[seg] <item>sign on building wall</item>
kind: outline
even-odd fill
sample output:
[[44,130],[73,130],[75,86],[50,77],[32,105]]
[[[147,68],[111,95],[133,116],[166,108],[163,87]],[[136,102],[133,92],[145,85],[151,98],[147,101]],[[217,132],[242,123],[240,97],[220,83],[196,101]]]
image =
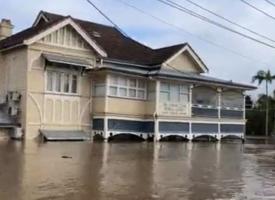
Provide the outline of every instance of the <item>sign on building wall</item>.
[[189,114],[188,109],[188,104],[181,104],[169,102],[164,102],[166,103],[161,103],[160,106],[160,112],[162,115],[166,115],[181,116],[187,116]]

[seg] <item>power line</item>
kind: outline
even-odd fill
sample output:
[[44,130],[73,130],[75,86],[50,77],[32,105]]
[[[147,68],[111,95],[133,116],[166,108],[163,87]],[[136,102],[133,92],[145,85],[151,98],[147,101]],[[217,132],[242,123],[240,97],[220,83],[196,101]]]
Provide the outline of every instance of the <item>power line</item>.
[[273,3],[273,2],[269,0],[265,0],[267,3],[275,7],[275,3]]
[[269,65],[268,64],[262,61],[257,60],[251,57],[244,55],[239,52],[224,46],[207,39],[204,38],[198,35],[192,33],[188,31],[181,27],[171,23],[147,12],[129,3],[122,0],[115,0],[126,6],[131,8],[139,12],[156,20],[160,22],[176,29],[177,30],[186,34],[188,34],[202,41],[211,45],[229,52],[235,55],[250,61],[254,61],[265,65]]
[[240,0],[241,2],[247,5],[257,11],[274,20],[275,20],[275,17],[264,11],[258,8],[245,0]]
[[113,21],[104,13],[91,1],[89,0],[86,1],[95,8],[102,16],[106,19],[117,29],[125,36],[128,37],[128,36],[117,24]]
[[[238,27],[251,33],[268,40],[272,42],[275,42],[275,40],[270,38],[269,37],[255,31],[248,28],[233,21],[219,14],[215,13],[215,12],[208,9],[198,4],[191,0],[184,0],[195,6],[215,16],[223,20],[224,20],[229,23]],[[269,2],[269,0],[265,0],[268,2]]]
[[174,8],[178,10],[194,17],[211,24],[228,31],[232,33],[236,34],[250,40],[268,47],[275,49],[275,46],[272,45],[262,41],[250,36],[235,30],[224,25],[208,18],[195,12],[180,5],[170,0],[156,0],[170,7]]

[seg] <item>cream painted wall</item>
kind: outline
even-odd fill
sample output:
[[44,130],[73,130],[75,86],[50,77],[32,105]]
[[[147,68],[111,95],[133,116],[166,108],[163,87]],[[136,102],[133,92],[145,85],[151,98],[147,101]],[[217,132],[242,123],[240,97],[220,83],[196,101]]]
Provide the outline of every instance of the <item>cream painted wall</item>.
[[143,117],[146,113],[146,101],[129,99],[123,98],[109,97],[108,100],[108,108],[107,113],[119,115],[126,115]]
[[95,97],[93,98],[93,102],[92,106],[93,104],[92,108],[93,106],[92,112],[93,110],[93,115],[100,115],[105,114],[105,97]]
[[0,104],[2,100],[3,101],[6,92],[5,91],[6,86],[5,81],[5,79],[6,75],[5,77],[6,68],[4,64],[3,57],[1,53],[0,54],[0,72],[1,70],[0,77]]
[[6,96],[8,91],[15,91],[19,92],[22,96],[19,107],[20,107],[20,121],[18,121],[22,124],[22,128],[25,129],[26,115],[25,116],[26,106],[26,85],[27,83],[26,78],[26,74],[28,62],[27,57],[27,48],[19,48],[5,52],[2,52],[1,55],[2,59],[1,64],[1,73],[0,77],[2,86],[1,92],[3,96]]
[[5,71],[1,71],[1,73],[3,78],[2,82],[5,86],[4,91],[5,95],[7,91],[17,91],[22,92],[20,91],[25,91],[26,87],[26,76],[27,56],[27,52],[26,48],[22,48],[14,50],[8,52],[2,53],[2,66],[4,70]]
[[27,106],[28,112],[26,113],[27,117],[27,123],[26,138],[29,139],[35,138],[39,133],[39,129],[66,130],[86,130],[90,125],[91,102],[91,77],[87,74],[79,75],[79,95],[54,95],[45,91],[46,72],[44,70],[45,63],[42,54],[45,53],[62,54],[66,56],[73,56],[89,60],[92,64],[96,57],[92,51],[75,49],[53,46],[46,44],[36,43],[28,47],[28,58],[29,62],[27,75],[28,77],[28,93]]
[[173,59],[168,63],[170,65],[164,67],[170,70],[173,68],[169,67],[170,66],[171,66],[176,69],[189,73],[200,73],[198,66],[192,58],[187,52],[183,52],[183,53],[179,55]]

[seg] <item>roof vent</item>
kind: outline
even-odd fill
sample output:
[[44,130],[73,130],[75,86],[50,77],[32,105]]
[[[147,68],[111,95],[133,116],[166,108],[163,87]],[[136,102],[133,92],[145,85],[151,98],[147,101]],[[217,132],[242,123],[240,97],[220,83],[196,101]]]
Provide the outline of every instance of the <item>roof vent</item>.
[[94,37],[98,37],[97,38],[101,37],[101,34],[99,32],[95,31],[92,32],[94,33],[92,33]]

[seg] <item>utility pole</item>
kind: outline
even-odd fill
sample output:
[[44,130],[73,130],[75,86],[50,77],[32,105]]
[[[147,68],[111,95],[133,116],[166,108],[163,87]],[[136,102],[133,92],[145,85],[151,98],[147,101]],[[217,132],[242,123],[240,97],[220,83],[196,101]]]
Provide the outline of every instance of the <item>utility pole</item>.
[[266,99],[266,119],[265,130],[265,134],[267,138],[269,134],[269,106],[268,91],[268,81],[266,81],[266,96],[267,94]]

